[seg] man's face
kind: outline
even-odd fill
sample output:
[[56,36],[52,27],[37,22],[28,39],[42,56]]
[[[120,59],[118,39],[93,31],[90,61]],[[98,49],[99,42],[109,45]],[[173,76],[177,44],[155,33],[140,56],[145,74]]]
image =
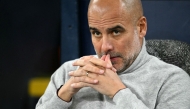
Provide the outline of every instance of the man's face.
[[89,7],[88,18],[89,26],[92,38],[92,42],[95,50],[99,58],[106,54],[110,54],[110,58],[114,68],[116,68],[118,72],[119,73],[123,71],[130,66],[135,59],[139,52],[141,48],[140,39],[137,31],[135,27],[133,22],[130,19],[130,18],[129,14],[124,13],[122,9],[117,6],[113,7],[114,6],[109,6],[101,8],[100,8],[96,6],[94,8],[92,5],[90,9]]

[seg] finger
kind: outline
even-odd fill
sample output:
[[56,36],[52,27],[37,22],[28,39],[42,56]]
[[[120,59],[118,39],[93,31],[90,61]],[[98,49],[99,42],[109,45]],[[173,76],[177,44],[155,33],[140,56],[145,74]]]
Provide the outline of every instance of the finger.
[[79,83],[72,83],[71,86],[73,88],[79,89],[85,87],[91,87],[99,82],[95,83],[91,84],[92,83],[81,82],[77,82]]
[[89,61],[94,64],[105,68],[111,68],[113,66],[103,60],[102,60],[94,57],[89,60]]
[[104,68],[98,67],[100,66],[95,66],[91,64],[88,64],[82,68],[84,70],[88,72],[99,74],[103,74],[104,72]]
[[79,77],[82,76],[86,76],[86,72],[88,71],[85,71],[81,68],[78,69],[74,71],[70,71],[69,74],[69,76]]
[[72,65],[75,66],[84,66],[85,65],[85,61],[83,59],[79,59],[75,61],[74,61]]
[[118,71],[113,67],[110,69],[116,73]]
[[102,72],[104,72],[104,70],[101,72],[100,70],[100,73],[93,73],[89,71],[87,71],[83,69],[79,69],[74,71],[69,72],[69,76],[78,77],[87,76],[91,78],[98,78],[96,77],[100,74],[104,74]]
[[84,73],[79,73],[76,71],[71,71],[70,73],[69,71],[69,76],[80,77],[81,76],[85,76],[86,75],[85,71]]
[[105,61],[109,63],[111,66],[112,64],[110,59],[110,55],[108,53],[105,58]]
[[105,70],[105,69],[98,66],[95,66],[91,64],[88,64],[83,67],[80,67],[80,68],[74,71],[69,72],[69,76],[73,76],[77,77],[82,76],[86,76],[87,74],[87,72],[91,72],[92,74],[95,73],[96,75],[99,74],[104,74]]
[[74,77],[74,83],[77,83],[82,82],[90,84],[94,84],[98,83],[98,80],[97,79],[93,79],[89,77],[85,76],[81,76],[83,77]]
[[85,76],[91,78],[95,80],[98,78],[99,74],[91,73],[92,72],[87,72]]
[[87,60],[95,56],[91,55],[88,55],[90,56],[84,56],[79,59],[83,59]]
[[101,58],[101,60],[104,60],[105,62],[106,55],[103,55]]
[[91,56],[84,56],[73,62],[73,66],[83,66],[88,63],[90,59],[94,57],[95,56],[89,55]]
[[[112,65],[110,58],[110,57],[109,53],[108,55],[106,55],[105,61]],[[118,71],[112,66],[111,70],[115,72]]]
[[71,84],[71,87],[74,88],[78,89],[79,88],[87,87],[90,86],[86,83],[80,82],[79,83],[75,83]]

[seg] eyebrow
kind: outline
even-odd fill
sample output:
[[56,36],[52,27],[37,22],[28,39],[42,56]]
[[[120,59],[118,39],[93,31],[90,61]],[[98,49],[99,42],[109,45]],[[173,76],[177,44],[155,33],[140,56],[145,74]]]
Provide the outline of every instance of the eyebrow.
[[93,27],[89,27],[89,29],[95,31],[99,31],[97,28]]
[[[108,32],[119,29],[123,31],[125,31],[125,30],[122,26],[118,25],[115,26],[111,28],[108,28],[107,30]],[[93,27],[89,27],[89,29],[95,31],[99,31],[97,28]]]
[[107,31],[111,31],[121,29],[119,30],[125,31],[125,30],[122,26],[118,25],[115,26],[111,28],[108,28]]

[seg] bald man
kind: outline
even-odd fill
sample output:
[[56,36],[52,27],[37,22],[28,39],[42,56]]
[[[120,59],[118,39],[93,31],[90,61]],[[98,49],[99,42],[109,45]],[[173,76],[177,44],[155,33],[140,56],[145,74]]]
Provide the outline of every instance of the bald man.
[[145,37],[147,29],[147,24],[146,19],[143,15],[142,5],[140,0],[91,0],[89,5],[88,14],[89,29],[90,29],[92,41],[97,56],[86,56],[65,63],[52,75],[51,80],[43,96],[39,100],[36,106],[36,109],[190,109],[190,79],[186,72],[176,66],[165,63],[157,58],[148,54],[146,50],[144,37]]

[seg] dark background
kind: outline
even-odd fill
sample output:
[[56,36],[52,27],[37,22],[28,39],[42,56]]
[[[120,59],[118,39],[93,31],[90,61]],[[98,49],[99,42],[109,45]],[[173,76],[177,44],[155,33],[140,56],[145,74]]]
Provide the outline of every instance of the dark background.
[[[89,0],[57,0],[53,1],[49,0],[21,0],[17,1],[13,0],[0,0],[0,109],[29,109],[29,99],[27,91],[28,86],[28,82],[31,78],[41,76],[49,76],[65,61],[89,54],[95,54],[90,40],[90,36],[88,28],[86,13]],[[144,13],[148,21],[148,31],[145,39],[172,39],[186,42],[190,44],[190,2],[186,1],[155,1],[143,0]]]
[[49,0],[0,0],[0,109],[28,109],[29,100],[27,91],[28,87],[28,82],[30,78],[45,75],[50,75],[59,67],[60,63],[60,59],[58,55],[60,47],[60,22],[61,17],[60,13],[60,0],[55,1]]

